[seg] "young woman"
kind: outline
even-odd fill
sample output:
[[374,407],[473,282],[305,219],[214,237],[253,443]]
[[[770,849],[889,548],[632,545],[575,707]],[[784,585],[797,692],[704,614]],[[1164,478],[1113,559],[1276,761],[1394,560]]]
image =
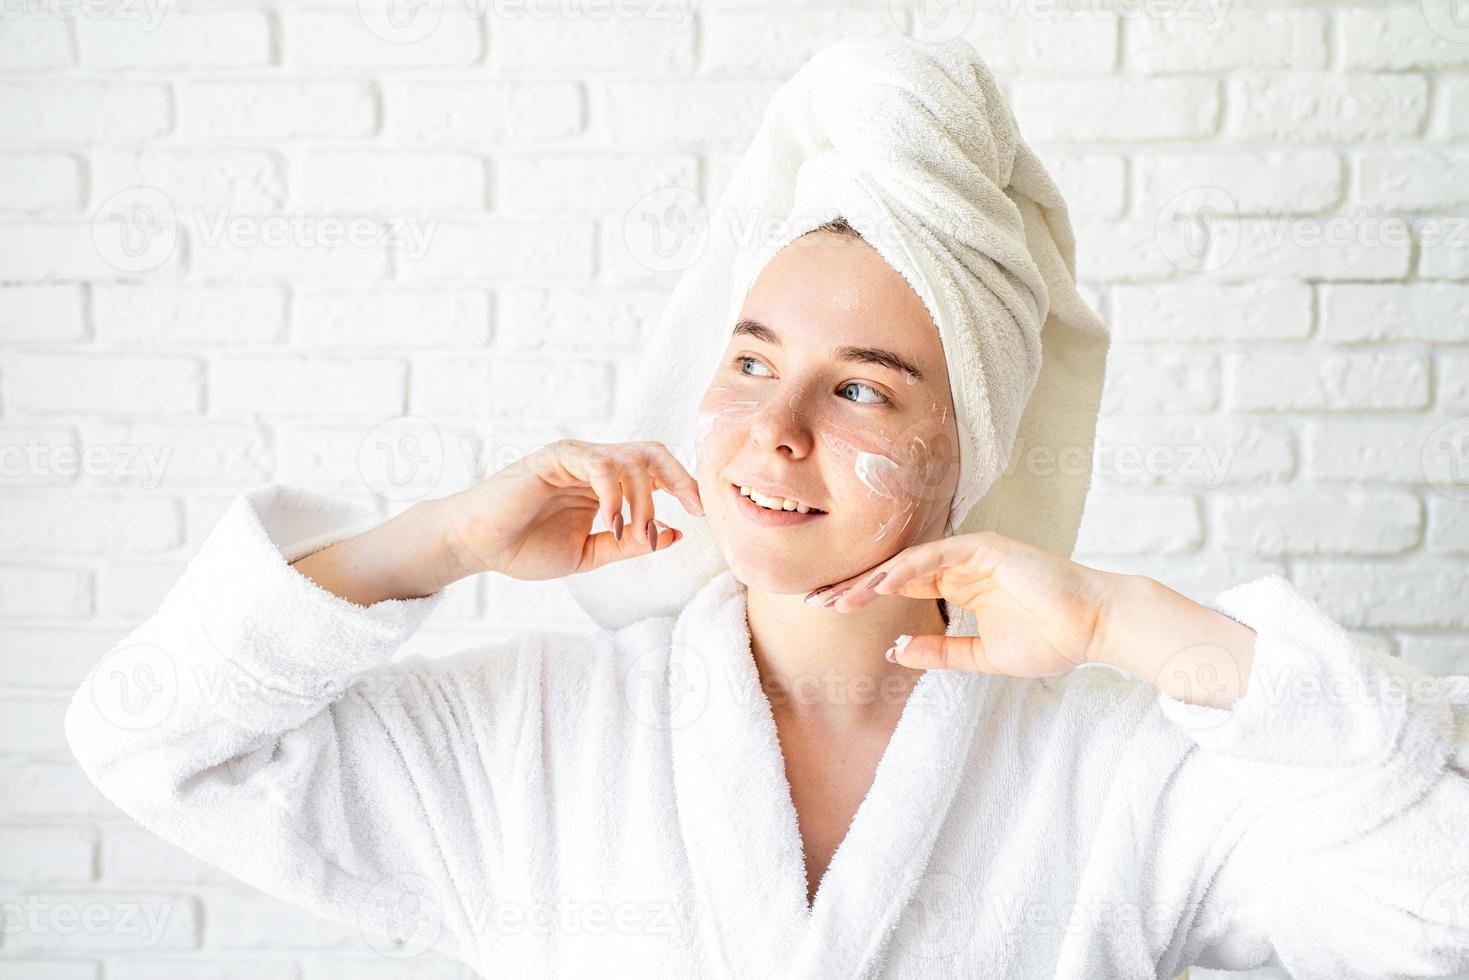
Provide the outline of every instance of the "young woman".
[[[1278,575],[1240,585],[1205,607],[1147,578],[1102,572],[993,529],[955,533],[999,473],[977,474],[972,430],[1015,436],[996,345],[985,403],[978,403],[946,308],[877,246],[837,220],[775,248],[718,332],[722,353],[690,413],[698,439],[694,473],[662,441],[552,443],[474,486],[383,521],[303,490],[268,485],[238,498],[158,612],[121,643],[80,689],[66,718],[69,741],[90,778],[143,826],[274,896],[360,927],[390,956],[437,948],[490,976],[791,977],[1162,977],[1195,963],[1233,969],[1280,963],[1297,976],[1447,975],[1468,968],[1469,693],[1363,648]],[[657,493],[678,502],[714,544],[724,566],[677,609],[577,639],[531,635],[433,660],[391,659],[450,583],[474,574],[587,580],[694,544],[657,515]],[[130,702],[112,678],[155,678],[148,701]],[[896,60],[933,54],[909,41],[877,48]],[[997,278],[972,293],[995,297]]]

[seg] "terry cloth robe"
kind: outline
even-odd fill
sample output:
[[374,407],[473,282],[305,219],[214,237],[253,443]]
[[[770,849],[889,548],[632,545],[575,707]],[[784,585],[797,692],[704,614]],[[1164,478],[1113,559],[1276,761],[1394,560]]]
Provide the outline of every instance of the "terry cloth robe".
[[[86,773],[115,804],[155,834],[275,897],[358,927],[388,956],[440,950],[490,977],[782,978],[1168,978],[1190,963],[1233,970],[1280,963],[1297,979],[1446,975],[1469,968],[1469,694],[1462,683],[1365,650],[1282,577],[1268,576],[1223,591],[1214,607],[1258,631],[1247,694],[1204,725],[1199,710],[1111,667],[1085,667],[1040,680],[931,669],[912,691],[870,789],[808,908],[801,840],[769,703],[751,659],[743,586],[727,573],[708,583],[680,613],[578,638],[527,635],[438,658],[393,657],[440,597],[354,605],[319,588],[287,563],[376,523],[375,515],[309,492],[272,484],[238,496],[158,610],[118,644],[75,693],[66,718],[67,739]],[[1394,680],[1414,683],[1415,699],[1330,695]],[[1324,682],[1327,697],[1280,692],[1286,675]]]

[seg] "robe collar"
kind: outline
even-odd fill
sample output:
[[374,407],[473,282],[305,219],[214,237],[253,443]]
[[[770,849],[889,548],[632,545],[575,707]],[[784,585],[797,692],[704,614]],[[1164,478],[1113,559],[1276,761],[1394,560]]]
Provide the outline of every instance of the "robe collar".
[[[871,786],[821,881],[809,911],[802,841],[770,703],[759,682],[746,615],[746,588],[726,568],[691,600],[674,623],[669,664],[668,714],[678,816],[694,879],[697,927],[717,951],[729,978],[862,976],[879,962],[898,918],[918,886],[961,779],[982,706],[986,675],[960,670],[927,670],[913,687]],[[960,608],[952,618],[948,635],[974,635],[972,614]]]

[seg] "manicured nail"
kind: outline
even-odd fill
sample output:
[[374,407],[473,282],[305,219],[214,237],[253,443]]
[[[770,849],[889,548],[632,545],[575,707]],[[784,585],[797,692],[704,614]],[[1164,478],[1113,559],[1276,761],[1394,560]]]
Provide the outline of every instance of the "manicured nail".
[[656,551],[658,546],[658,529],[654,520],[650,519],[647,523],[645,528],[651,551]]
[[864,589],[871,590],[886,577],[886,571],[878,574],[868,581],[863,587]]
[[812,605],[817,604],[821,597],[821,595],[826,589],[817,589],[807,594],[804,600],[805,604]]
[[896,647],[889,647],[885,652],[885,660],[896,663]]
[[912,635],[902,634],[895,639],[893,650],[900,651],[904,650],[913,639]]
[[843,596],[849,591],[844,589],[834,594],[823,604],[823,608],[829,607],[835,604]]
[[624,524],[621,512],[617,512],[612,521],[611,528],[615,540],[620,542]]

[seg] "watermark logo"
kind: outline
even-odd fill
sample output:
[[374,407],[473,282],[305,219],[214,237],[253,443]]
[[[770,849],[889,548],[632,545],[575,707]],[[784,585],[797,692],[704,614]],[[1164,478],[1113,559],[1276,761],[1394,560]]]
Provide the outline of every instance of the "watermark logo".
[[359,14],[368,31],[383,41],[393,44],[412,44],[423,40],[435,31],[442,20],[444,4],[442,0],[358,0]]
[[1461,873],[1446,879],[1430,891],[1421,908],[1419,917],[1424,931],[1431,943],[1442,943],[1445,928],[1460,936],[1469,935],[1469,875]]
[[962,878],[949,872],[929,871],[920,878],[904,919],[912,919],[912,924],[897,931],[898,943],[914,956],[925,959],[941,959],[954,955],[967,945],[975,931],[977,900],[974,892]]
[[120,191],[103,203],[92,216],[92,238],[98,254],[112,267],[124,273],[141,274],[158,268],[167,263],[176,251],[178,238],[178,220],[172,201],[163,191],[151,186],[139,186]]
[[904,30],[911,13],[911,36],[925,41],[942,42],[961,37],[968,31],[974,19],[975,9],[974,0],[919,0],[911,5],[903,0],[889,0],[889,14],[892,21],[900,30]]
[[692,266],[703,252],[708,236],[709,216],[702,200],[696,192],[686,187],[669,187],[652,191],[635,202],[623,218],[623,239],[630,255],[646,269],[656,272],[677,272]]
[[707,707],[711,692],[711,678],[703,656],[692,648],[675,644],[670,648],[652,648],[639,655],[626,666],[622,685],[625,704],[640,722],[658,730],[670,730],[685,727],[698,719]]
[[179,696],[179,677],[173,658],[162,648],[149,643],[119,645],[90,675],[88,685],[93,704],[99,716],[115,727],[127,731],[137,731],[152,728],[162,723],[172,714]]
[[357,918],[360,933],[368,944],[382,955],[394,958],[410,958],[431,949],[438,940],[444,928],[443,906],[433,882],[425,876],[417,873],[404,873],[390,876],[377,882],[359,904]]
[[1433,430],[1424,441],[1420,456],[1421,469],[1428,483],[1443,496],[1458,500],[1469,500],[1469,416],[1463,416],[1447,421]]
[[382,498],[397,501],[408,501],[424,498],[436,488],[442,476],[444,464],[444,445],[438,429],[426,419],[415,416],[401,416],[384,421],[367,433],[358,449],[358,469],[363,482]]
[[1173,197],[1160,212],[1155,227],[1155,237],[1160,249],[1171,264],[1183,270],[1196,273],[1215,270],[1226,264],[1235,254],[1239,245],[1238,206],[1228,193],[1217,187],[1198,187],[1189,189]]
[[1448,41],[1458,44],[1469,43],[1469,0],[1420,0],[1421,14],[1431,30]]
[[1245,688],[1238,664],[1225,648],[1214,644],[1196,644],[1184,648],[1171,655],[1147,680],[1155,687],[1166,692],[1183,704],[1176,720],[1189,730],[1206,730],[1217,726],[1232,717],[1230,711],[1210,705],[1211,701],[1225,701]]

